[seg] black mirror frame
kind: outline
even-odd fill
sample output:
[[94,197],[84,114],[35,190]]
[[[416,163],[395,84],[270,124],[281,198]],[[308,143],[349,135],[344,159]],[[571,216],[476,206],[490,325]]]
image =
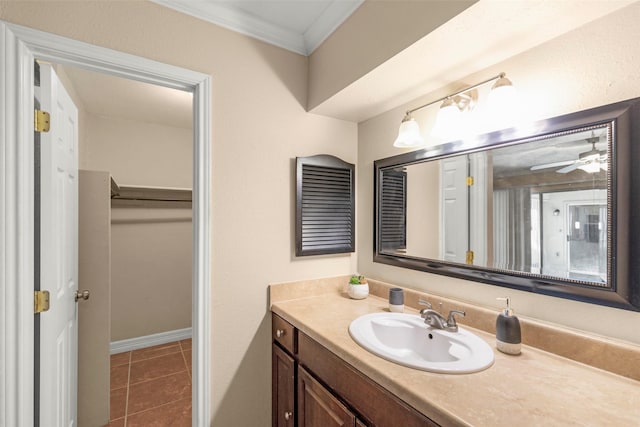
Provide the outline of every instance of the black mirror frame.
[[[453,142],[427,149],[418,150],[374,161],[374,262],[417,270],[552,296],[640,312],[640,263],[630,262],[640,257],[640,97],[629,100],[535,122],[528,126],[495,131],[466,140]],[[609,251],[611,269],[607,288],[591,286],[548,276],[485,268],[476,266],[379,252],[380,245],[378,228],[380,215],[380,181],[382,169],[406,165],[520,143],[557,133],[585,127],[612,124],[612,137],[608,192],[612,242]]]

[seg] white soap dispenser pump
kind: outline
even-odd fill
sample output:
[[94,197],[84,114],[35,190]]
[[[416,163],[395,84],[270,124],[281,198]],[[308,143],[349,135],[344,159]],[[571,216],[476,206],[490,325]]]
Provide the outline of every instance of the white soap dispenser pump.
[[510,297],[504,297],[496,299],[498,300],[506,301],[506,307],[499,315],[496,321],[496,346],[498,350],[504,353],[514,355],[520,354],[521,350],[521,330],[519,320],[513,313],[513,311],[510,306]]

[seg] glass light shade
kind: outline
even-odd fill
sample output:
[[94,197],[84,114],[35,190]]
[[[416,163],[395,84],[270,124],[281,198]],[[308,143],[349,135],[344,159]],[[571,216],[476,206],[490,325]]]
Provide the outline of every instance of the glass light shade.
[[417,123],[413,118],[403,120],[399,128],[398,136],[395,141],[393,145],[398,148],[415,147],[421,146],[425,144],[425,142],[420,133],[419,125]]
[[518,119],[520,114],[520,105],[517,99],[517,91],[510,81],[505,77],[500,77],[493,86],[489,94],[487,103],[488,117],[492,129],[502,129],[514,126],[518,123]]
[[447,99],[443,103],[438,112],[435,125],[431,133],[434,136],[446,140],[451,140],[456,139],[456,136],[459,135],[462,118],[462,113],[456,104],[451,99]]

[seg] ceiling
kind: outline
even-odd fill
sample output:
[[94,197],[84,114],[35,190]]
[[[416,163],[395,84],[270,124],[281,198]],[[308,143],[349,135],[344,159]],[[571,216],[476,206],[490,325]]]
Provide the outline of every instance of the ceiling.
[[193,121],[192,116],[192,93],[184,91],[117,77],[73,67],[64,66],[63,71],[71,82],[73,91],[85,110],[96,115],[165,125],[175,127],[191,129]]
[[195,0],[150,0],[156,3],[255,38],[303,55],[309,55],[353,13],[365,0]]
[[608,128],[604,126],[598,128],[562,135],[545,138],[495,149],[491,150],[494,177],[500,178],[512,176],[518,176],[556,172],[566,165],[540,169],[536,171],[531,170],[532,166],[546,165],[558,162],[578,161],[580,155],[593,149],[605,152],[608,150]]

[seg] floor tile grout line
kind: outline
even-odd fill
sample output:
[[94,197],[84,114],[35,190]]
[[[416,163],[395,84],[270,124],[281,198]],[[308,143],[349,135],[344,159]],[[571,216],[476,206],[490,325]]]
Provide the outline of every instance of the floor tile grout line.
[[[181,341],[177,341],[178,351],[136,361],[133,361],[133,351],[129,351],[128,359],[128,363],[119,365],[117,366],[122,366],[127,365],[128,369],[127,374],[125,400],[124,427],[128,427],[129,418],[132,414],[129,413],[129,400],[131,393],[131,387],[146,383],[151,381],[168,377],[172,375],[177,375],[186,371],[189,383],[192,383],[192,376],[188,366],[186,352],[192,350],[192,348],[185,348]],[[181,355],[182,365],[185,369],[154,378],[148,379],[131,385],[131,374],[133,363],[149,360],[178,353],[179,351]],[[192,396],[184,398],[179,398],[162,404],[162,405],[150,407],[134,413],[136,415],[153,410],[184,400],[191,400]]]
[[191,382],[193,383],[192,373],[190,369],[189,370],[189,365],[186,359],[187,359],[185,353],[187,351],[192,351],[192,346],[190,345],[188,350],[183,347],[182,345],[182,341],[180,341],[180,345],[182,349],[183,358],[185,362],[187,369],[188,375]]
[[[190,398],[191,398],[191,394],[190,392],[190,397],[185,397],[177,398],[173,400],[166,402],[156,406],[146,407],[146,408],[139,411],[129,413],[129,409],[127,409],[127,416],[137,414],[148,411],[149,410],[158,408],[168,404],[173,403]],[[171,374],[164,377],[158,377],[161,378],[165,378],[172,375],[176,375],[184,372],[186,371],[181,371],[174,374]],[[191,379],[189,377],[189,384],[190,388],[192,387],[191,383]],[[143,383],[138,383],[141,384]]]
[[129,362],[128,367],[129,365],[127,380],[127,389],[126,393],[125,410],[124,427],[127,427],[128,421],[128,403],[129,398],[130,384],[131,366],[132,352],[130,352],[129,355]]
[[183,361],[185,365],[186,370],[189,377],[191,383],[191,376],[189,372],[189,368],[188,363],[186,359],[185,351],[186,350],[182,349],[182,355]]
[[135,415],[137,416],[144,413],[161,408],[174,403],[184,400],[189,400],[192,398],[188,397],[190,398],[185,398],[179,399],[169,402],[167,402],[157,406],[145,409],[141,411],[132,414],[130,415]]
[[155,359],[166,356],[176,354],[181,352],[181,350],[179,348],[177,351],[160,355],[137,360],[132,360],[132,363],[137,363],[149,360]]
[[148,382],[163,378],[170,377],[168,376],[179,374],[185,372],[188,374],[188,370],[186,367],[185,369],[156,377],[148,379],[142,380],[144,381],[140,381],[130,384],[133,386],[139,386],[137,385],[148,383]]

